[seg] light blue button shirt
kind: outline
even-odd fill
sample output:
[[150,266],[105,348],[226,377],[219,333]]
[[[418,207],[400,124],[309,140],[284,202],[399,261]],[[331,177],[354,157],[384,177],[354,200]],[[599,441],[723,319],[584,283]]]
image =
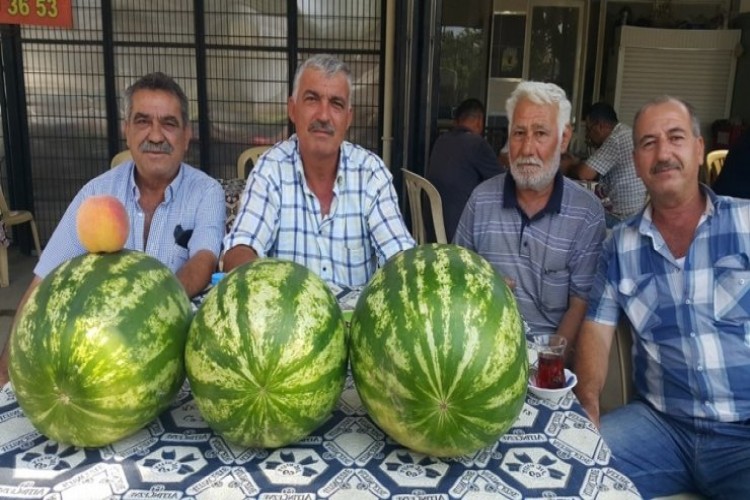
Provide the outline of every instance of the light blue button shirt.
[[[157,207],[153,215],[148,235],[148,241],[144,241],[145,215],[138,202],[140,194],[133,177],[134,164],[131,160],[89,181],[77,194],[67,209],[44,250],[34,272],[38,277],[43,277],[60,264],[86,252],[78,239],[76,229],[76,214],[82,202],[88,197],[98,195],[112,195],[122,201],[130,220],[130,229],[125,248],[143,251],[159,260],[176,273],[187,260],[202,250],[208,250],[218,257],[225,228],[224,223],[226,215],[223,190],[219,182],[197,169],[183,163],[176,177],[166,189],[163,200]],[[175,228],[179,225],[184,230],[194,230],[185,249],[175,242]]]

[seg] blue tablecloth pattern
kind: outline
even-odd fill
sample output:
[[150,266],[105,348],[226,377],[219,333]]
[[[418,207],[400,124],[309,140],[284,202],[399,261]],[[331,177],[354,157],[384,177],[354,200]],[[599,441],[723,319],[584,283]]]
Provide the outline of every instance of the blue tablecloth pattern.
[[76,499],[335,499],[380,499],[423,500],[432,499],[549,498],[616,499],[640,498],[630,480],[612,467],[610,451],[571,393],[558,404],[528,396],[518,421],[498,442],[472,455],[450,459],[429,457],[401,447],[385,435],[366,414],[350,377],[337,407],[328,420],[309,437],[281,449],[258,449],[234,445],[213,432],[201,417],[186,382],[171,407],[147,427],[114,444],[96,449],[83,449],[51,441],[37,432],[18,406],[9,383],[0,392],[0,497],[53,500]]

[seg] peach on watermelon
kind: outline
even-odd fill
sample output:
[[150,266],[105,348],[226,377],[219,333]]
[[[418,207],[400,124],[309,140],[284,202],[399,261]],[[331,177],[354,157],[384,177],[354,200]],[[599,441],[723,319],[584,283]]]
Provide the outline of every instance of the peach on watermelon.
[[92,196],[84,200],[76,213],[76,228],[79,239],[84,248],[91,253],[112,253],[122,250],[127,240],[129,233],[129,219],[124,206],[116,197],[108,195]]

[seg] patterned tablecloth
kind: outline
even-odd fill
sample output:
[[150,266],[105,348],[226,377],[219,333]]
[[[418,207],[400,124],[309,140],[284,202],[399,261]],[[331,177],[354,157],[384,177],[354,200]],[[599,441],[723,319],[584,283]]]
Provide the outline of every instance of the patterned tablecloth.
[[[0,392],[0,498],[35,498],[48,500],[81,499],[315,499],[319,498],[354,499],[398,498],[404,500],[440,499],[549,498],[617,499],[640,498],[631,481],[613,467],[611,453],[571,392],[559,402],[537,400],[530,392],[517,422],[499,441],[469,456],[447,459],[433,458],[405,449],[385,435],[366,414],[350,377],[331,417],[307,438],[281,449],[257,449],[234,445],[213,432],[203,420],[186,383],[169,409],[144,429],[123,440],[98,449],[81,449],[51,441],[38,433],[20,409],[9,383]],[[358,292],[334,289],[344,309],[352,307]]]

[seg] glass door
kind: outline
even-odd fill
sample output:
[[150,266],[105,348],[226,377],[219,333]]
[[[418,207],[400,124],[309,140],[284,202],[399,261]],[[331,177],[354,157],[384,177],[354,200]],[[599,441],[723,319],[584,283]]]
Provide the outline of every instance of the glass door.
[[585,12],[585,0],[529,0],[529,6],[527,48],[525,52],[524,66],[527,70],[526,79],[555,83],[565,90],[573,105],[573,121],[580,111],[581,97],[581,69],[584,65],[583,43],[586,25],[584,16]]

